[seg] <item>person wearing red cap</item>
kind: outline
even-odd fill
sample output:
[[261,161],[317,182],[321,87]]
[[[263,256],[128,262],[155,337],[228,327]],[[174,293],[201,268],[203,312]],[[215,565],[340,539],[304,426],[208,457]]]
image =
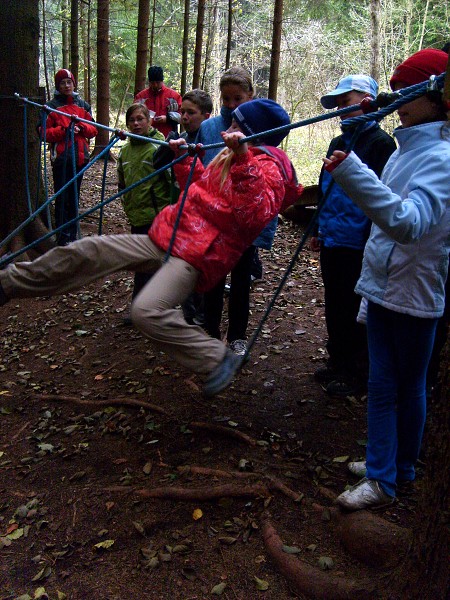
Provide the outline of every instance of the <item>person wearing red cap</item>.
[[[72,148],[71,117],[76,116],[89,121],[93,121],[90,105],[80,98],[79,94],[75,92],[76,82],[72,73],[66,69],[59,69],[55,75],[55,89],[54,98],[46,105],[68,115],[67,117],[55,112],[49,112],[44,129],[43,122],[45,112],[41,118],[39,129],[40,135],[45,134],[46,141],[50,143],[50,153],[52,165],[54,185],[55,194],[82,169],[89,162],[89,140],[95,137],[98,132],[96,127],[88,123],[78,122],[73,126],[75,149]],[[55,224],[57,228],[76,217],[78,210],[78,202],[82,176],[55,199]],[[78,223],[73,223],[57,233],[57,245],[64,246],[77,239]],[[72,163],[75,154],[75,164]]]
[[[415,479],[415,464],[419,454],[426,415],[426,374],[433,346],[437,322],[444,312],[450,245],[450,127],[441,91],[424,91],[423,95],[400,106],[397,112],[402,126],[393,132],[400,146],[387,162],[380,181],[354,154],[335,151],[331,157],[324,159],[325,167],[353,201],[360,207],[373,222],[370,236],[365,248],[362,272],[355,289],[365,303],[369,351],[368,413],[368,438],[365,461],[350,463],[349,468],[355,474],[366,474],[364,478],[337,498],[338,505],[347,510],[382,506],[393,502],[398,486],[405,487]],[[448,56],[445,52],[434,49],[426,49],[413,54],[396,68],[390,80],[391,88],[395,91],[423,82],[446,71]]]

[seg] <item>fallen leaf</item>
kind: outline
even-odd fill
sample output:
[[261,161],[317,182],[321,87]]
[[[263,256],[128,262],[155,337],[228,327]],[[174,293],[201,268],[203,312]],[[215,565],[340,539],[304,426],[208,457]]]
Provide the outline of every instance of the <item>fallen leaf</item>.
[[269,584],[267,581],[257,578],[259,577],[254,576],[254,580],[256,584],[256,588],[260,591],[265,591],[269,588]]
[[334,565],[334,562],[332,558],[324,556],[323,556],[318,559],[318,564],[320,569],[324,571],[332,569]]
[[115,541],[116,540],[109,539],[107,540],[105,540],[94,545],[95,548],[100,549],[108,549],[114,545]]
[[227,585],[225,582],[223,582],[221,583],[216,585],[212,588],[211,593],[211,594],[219,596],[223,593]]
[[203,514],[202,510],[198,508],[197,508],[193,511],[192,518],[196,521],[202,518]]
[[42,580],[48,578],[52,572],[51,566],[47,565],[36,574],[32,579],[33,582]]
[[346,456],[341,456],[333,458],[333,462],[338,463],[344,463],[348,461],[349,457],[348,455]]

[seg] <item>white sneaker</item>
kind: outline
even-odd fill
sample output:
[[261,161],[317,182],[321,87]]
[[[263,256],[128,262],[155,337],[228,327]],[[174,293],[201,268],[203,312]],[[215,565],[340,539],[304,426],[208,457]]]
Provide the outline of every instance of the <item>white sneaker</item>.
[[239,356],[244,356],[247,352],[247,344],[245,340],[239,339],[233,341],[229,343],[229,347],[231,351],[235,354]]
[[361,479],[362,480],[338,496],[336,502],[339,506],[349,511],[358,510],[366,508],[380,508],[392,504],[395,498],[386,494],[376,480]]
[[350,472],[360,478],[362,478],[366,477],[367,470],[366,467],[366,461],[358,461],[356,462],[352,462],[348,463],[348,468]]

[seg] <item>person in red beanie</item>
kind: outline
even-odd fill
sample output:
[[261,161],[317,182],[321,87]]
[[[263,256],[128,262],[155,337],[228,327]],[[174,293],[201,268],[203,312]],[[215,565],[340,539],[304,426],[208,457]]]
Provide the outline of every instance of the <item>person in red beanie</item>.
[[[55,194],[82,169],[89,161],[89,140],[95,137],[98,132],[96,127],[92,124],[82,122],[76,123],[73,127],[75,149],[72,148],[72,135],[70,129],[72,115],[91,121],[93,120],[90,105],[80,98],[79,94],[75,91],[76,83],[73,75],[68,69],[59,69],[55,75],[55,88],[54,97],[46,106],[67,114],[67,117],[55,112],[49,112],[44,129],[43,122],[46,113],[42,115],[39,130],[41,136],[45,133],[45,140],[50,143],[50,154],[53,173]],[[55,199],[55,224],[57,228],[76,217],[78,212],[78,204],[82,175],[77,180]],[[78,228],[77,223],[73,223],[57,233],[57,242],[59,246],[64,246],[77,239]],[[75,165],[73,160],[75,154]]]
[[[424,91],[423,95],[399,107],[397,112],[402,126],[394,131],[399,147],[389,159],[380,179],[352,153],[335,151],[331,157],[324,159],[325,167],[336,181],[373,222],[370,236],[365,248],[362,273],[354,291],[362,296],[365,307],[369,352],[368,411],[368,437],[365,461],[349,463],[349,470],[365,478],[336,498],[338,505],[347,511],[392,504],[399,488],[410,488],[415,478],[415,464],[419,455],[426,415],[426,375],[435,337],[436,326],[445,309],[445,286],[448,270],[450,243],[450,125],[441,91]],[[413,54],[396,68],[390,80],[391,88],[395,91],[423,82],[446,71],[449,56],[441,50],[426,49]]]

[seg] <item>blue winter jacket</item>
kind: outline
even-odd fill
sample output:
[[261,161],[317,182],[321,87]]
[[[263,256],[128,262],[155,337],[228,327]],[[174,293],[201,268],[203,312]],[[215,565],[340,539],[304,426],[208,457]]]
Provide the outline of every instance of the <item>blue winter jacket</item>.
[[[232,111],[222,105],[219,116],[213,117],[203,121],[197,134],[196,143],[201,143],[205,145],[222,142],[221,132],[226,130],[231,126],[232,118]],[[266,249],[271,249],[276,231],[278,220],[276,216],[263,230],[253,243],[254,246]],[[207,149],[201,160],[206,167],[213,159],[224,147]]]
[[[325,204],[320,212],[318,226],[318,236],[321,240],[323,245],[328,248],[343,247],[359,250],[363,250],[370,231],[370,221],[361,209],[355,205],[340,186],[335,184],[332,188]],[[372,121],[366,124],[359,137],[354,147],[355,154],[379,176],[388,159],[396,148],[393,138],[381,129],[377,123]],[[354,131],[346,131],[331,141],[327,154],[328,158],[336,150],[346,150]],[[319,181],[320,194],[324,195],[332,179],[327,171],[322,169]]]
[[442,316],[445,304],[445,285],[448,269],[450,241],[450,128],[442,121],[419,125],[394,131],[400,147],[389,160],[383,172],[381,181],[353,152],[332,171],[332,176],[353,200],[373,222],[369,239],[365,247],[362,273],[354,291],[371,301],[393,311],[424,318],[436,318]]

